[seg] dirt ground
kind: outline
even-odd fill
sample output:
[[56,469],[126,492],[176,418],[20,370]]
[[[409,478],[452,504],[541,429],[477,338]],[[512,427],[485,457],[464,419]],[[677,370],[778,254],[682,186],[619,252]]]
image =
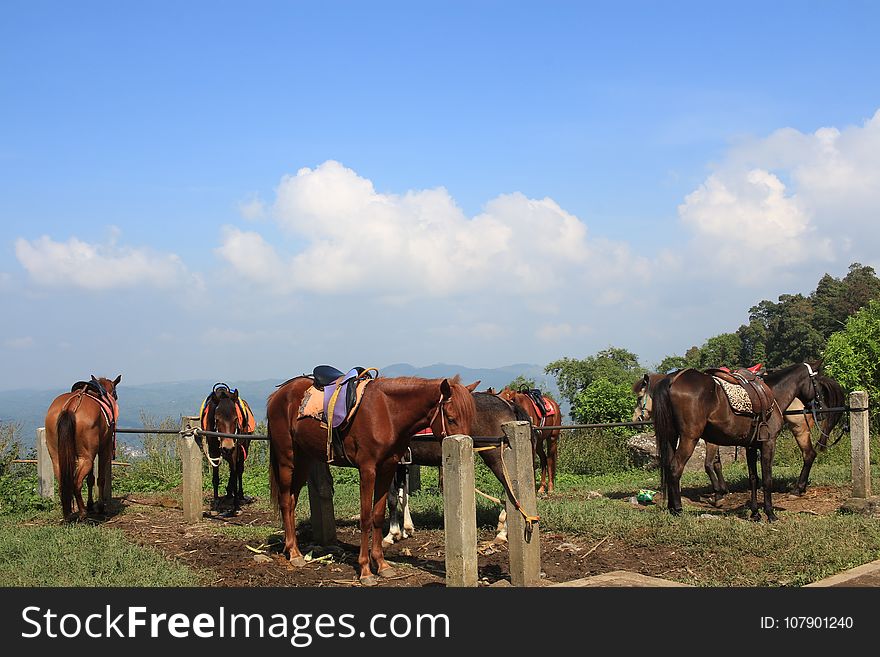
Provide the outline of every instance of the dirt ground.
[[[240,515],[228,518],[214,513],[196,525],[185,524],[178,502],[169,496],[133,494],[119,500],[118,511],[102,524],[124,531],[133,542],[159,550],[169,558],[210,573],[209,585],[224,587],[320,586],[325,587],[357,586],[357,556],[360,532],[356,519],[337,519],[337,545],[329,548],[311,545],[309,523],[300,523],[298,535],[302,551],[320,559],[301,568],[292,567],[281,554],[280,522],[276,514],[253,504],[244,506]],[[545,530],[540,534],[542,575],[546,583],[563,582],[617,570],[626,570],[656,577],[675,578],[668,565],[677,562],[661,549],[632,546],[607,537],[596,542]],[[444,586],[444,535],[441,529],[421,529],[409,538],[386,549],[386,557],[396,568],[396,577],[380,579],[381,587],[409,587]],[[781,493],[774,494],[774,505],[779,510],[820,515],[836,512],[849,493],[846,489],[811,487],[803,498]],[[478,557],[480,585],[502,585],[509,581],[507,546],[493,544],[494,533],[486,530],[479,532]],[[723,513],[745,517],[744,509],[748,502],[748,492],[734,492],[726,497],[720,508],[714,508],[701,489],[684,489],[683,502],[712,514]],[[258,538],[247,540],[232,537],[220,530],[224,525],[265,528],[265,533],[257,532]]]

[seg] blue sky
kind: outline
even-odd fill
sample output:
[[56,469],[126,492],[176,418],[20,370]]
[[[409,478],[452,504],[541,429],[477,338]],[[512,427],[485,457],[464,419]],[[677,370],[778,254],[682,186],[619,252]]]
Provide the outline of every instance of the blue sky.
[[0,356],[14,376],[4,387],[58,387],[94,372],[136,383],[206,377],[229,381],[290,376],[325,361],[338,366],[452,362],[479,368],[586,356],[610,345],[627,347],[649,365],[744,322],[751,304],[789,292],[809,292],[824,272],[840,277],[854,260],[880,268],[876,220],[880,206],[880,93],[876,80],[878,5],[869,2],[675,3],[376,2],[6,3],[0,10],[0,289],[6,313],[0,332]]

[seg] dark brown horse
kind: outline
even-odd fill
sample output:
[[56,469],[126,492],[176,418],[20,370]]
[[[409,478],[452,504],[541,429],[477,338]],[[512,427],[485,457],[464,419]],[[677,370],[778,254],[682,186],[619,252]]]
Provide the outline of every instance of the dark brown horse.
[[[379,576],[390,577],[394,572],[384,558],[381,542],[387,496],[396,467],[415,433],[430,426],[437,436],[460,434],[470,435],[476,408],[471,393],[458,379],[426,379],[413,377],[379,378],[366,385],[359,407],[345,430],[341,432],[338,456],[359,470],[361,546],[358,559],[360,583],[369,587],[379,582],[371,570],[371,559]],[[270,450],[270,478],[273,498],[280,509],[285,537],[284,547],[293,566],[303,566],[306,562],[299,549],[295,529],[295,507],[313,460],[326,461],[328,450],[328,432],[318,419],[298,416],[305,392],[315,383],[311,376],[299,376],[285,383],[268,398],[267,413]]]
[[518,391],[506,387],[498,394],[501,398],[516,404],[528,414],[536,435],[533,440],[541,468],[541,479],[538,493],[552,493],[555,485],[556,466],[560,429],[542,430],[538,427],[558,425],[562,425],[562,414],[558,403],[547,395],[542,395],[543,403],[547,407],[547,412],[537,407],[536,403],[526,391]]
[[[100,514],[110,501],[108,483],[115,449],[115,425],[118,415],[116,387],[122,379],[120,375],[113,379],[91,377],[91,381],[75,383],[70,392],[62,394],[55,398],[48,409],[45,421],[46,440],[56,479],[59,483],[62,513],[66,520],[83,519],[93,510],[94,462],[97,455],[99,459],[98,485],[99,495],[97,510]],[[82,497],[82,484],[87,478],[88,500],[84,505]],[[73,502],[75,497],[78,512],[74,515]]]
[[232,390],[224,383],[217,383],[204,402],[200,414],[202,428],[207,431],[242,436],[237,438],[212,436],[204,437],[207,447],[206,455],[212,468],[213,502],[215,509],[218,505],[219,471],[220,461],[225,459],[229,467],[229,477],[225,494],[233,503],[232,514],[238,513],[241,503],[245,499],[242,480],[244,468],[250,446],[250,437],[255,428],[254,418],[248,404],[239,395],[238,389]]
[[[520,407],[489,392],[473,392],[476,414],[472,429],[475,437],[503,437],[502,424],[513,421],[529,421],[529,416]],[[389,531],[382,543],[386,546],[407,537],[406,532],[415,530],[409,512],[405,466],[399,466],[388,497]],[[442,442],[433,436],[415,436],[410,444],[411,463],[415,465],[442,466]],[[502,458],[501,445],[477,452],[502,485],[509,499],[516,499],[510,487]],[[496,542],[505,542],[507,538],[506,512],[503,506],[498,519]],[[478,382],[466,387],[473,390]],[[531,436],[534,443],[534,431]]]
[[[796,495],[803,495],[806,490],[812,465],[819,451],[825,450],[831,432],[842,418],[842,412],[823,413],[819,425],[819,438],[813,446],[811,430],[816,424],[814,417],[803,413],[793,414],[783,414],[785,427],[790,430],[802,452],[803,466],[797,482],[791,492]],[[633,391],[636,395],[636,404],[632,418],[633,422],[650,420],[652,413],[652,393],[658,382],[671,375],[656,373],[646,373],[643,378],[638,380],[633,386]],[[728,492],[727,484],[723,476],[719,449],[717,445],[705,442],[705,455],[704,468],[710,480],[713,489],[716,507]],[[814,378],[820,390],[820,399],[825,408],[837,408],[843,406],[845,400],[843,389],[833,378],[819,374]],[[799,398],[795,398],[786,410],[791,411],[803,411],[805,407]]]
[[757,503],[757,458],[760,450],[764,508],[769,522],[776,519],[772,503],[772,464],[777,436],[784,423],[782,412],[797,397],[806,405],[815,401],[819,395],[813,379],[819,369],[818,364],[801,363],[767,374],[764,380],[772,392],[772,403],[765,419],[760,421],[750,414],[735,412],[722,388],[709,374],[693,369],[686,369],[660,381],[653,392],[653,417],[661,466],[661,478],[669,511],[675,515],[682,513],[680,480],[684,467],[701,435],[709,443],[746,447],[751,493],[750,501],[751,519],[760,520]]

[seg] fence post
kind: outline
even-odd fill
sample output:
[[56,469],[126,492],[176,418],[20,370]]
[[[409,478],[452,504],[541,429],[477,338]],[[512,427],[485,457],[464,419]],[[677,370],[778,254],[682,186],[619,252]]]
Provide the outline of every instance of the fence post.
[[[186,435],[182,433],[178,437],[178,450],[182,463],[182,508],[185,522],[194,523],[201,519],[203,514],[203,485],[202,452],[199,444],[192,435]],[[195,416],[181,416],[181,433],[199,427],[199,418]]]
[[319,545],[326,546],[334,544],[337,539],[336,535],[335,514],[333,502],[334,490],[329,465],[325,462],[315,460],[312,465],[307,479],[313,541]]
[[44,498],[53,499],[55,492],[55,485],[53,464],[47,447],[46,440],[45,427],[36,428],[36,444],[37,466],[39,489],[39,495]]
[[478,584],[475,487],[474,474],[473,441],[470,436],[454,435],[445,438],[442,442],[442,469],[444,476],[444,515],[446,587],[474,587]]
[[[853,497],[863,499],[871,497],[871,482],[869,420],[868,411],[854,411],[850,412],[852,477],[853,483]],[[851,408],[868,408],[868,396],[866,391],[855,391],[850,394],[849,404]]]
[[[537,502],[535,490],[534,465],[531,438],[531,424],[525,421],[516,421],[502,424],[502,429],[510,444],[510,448],[503,448],[502,456],[506,463],[506,467],[512,490],[524,511],[530,515],[537,515]],[[529,524],[509,498],[506,502],[508,529],[508,540],[509,564],[512,586],[540,586],[540,542],[537,522]]]

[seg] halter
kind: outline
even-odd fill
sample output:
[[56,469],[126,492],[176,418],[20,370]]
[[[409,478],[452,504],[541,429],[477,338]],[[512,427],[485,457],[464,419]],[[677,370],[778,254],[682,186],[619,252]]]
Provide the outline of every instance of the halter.
[[637,407],[639,408],[640,412],[639,417],[639,421],[645,421],[646,417],[647,395],[648,397],[647,388],[645,388],[645,392],[639,399]]
[[447,418],[444,406],[452,401],[452,398],[444,399],[442,393],[437,405],[429,420],[428,426],[431,427],[436,418],[438,413],[440,414],[442,431],[440,436],[441,440],[448,436],[447,423]]
[[[807,369],[814,392],[814,399],[810,406],[811,413],[814,421],[815,426],[819,429],[820,434],[826,439],[832,438],[822,428],[819,420],[817,411],[822,409],[821,395],[816,381],[816,377],[818,373],[814,371],[808,363],[803,363]],[[843,434],[841,433],[840,437],[830,446],[832,447],[839,441]]]

